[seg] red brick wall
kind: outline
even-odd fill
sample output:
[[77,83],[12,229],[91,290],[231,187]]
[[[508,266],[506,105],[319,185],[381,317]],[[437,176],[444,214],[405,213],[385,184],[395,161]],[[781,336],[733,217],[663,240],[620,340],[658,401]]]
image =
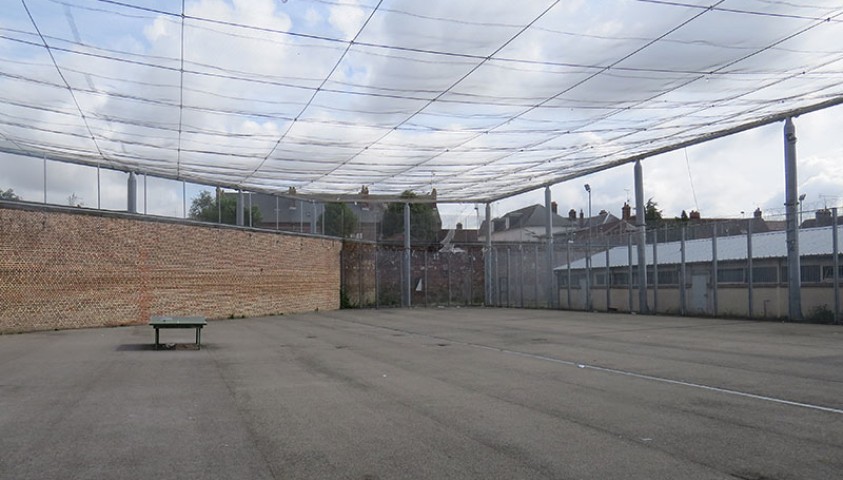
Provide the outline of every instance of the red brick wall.
[[201,315],[211,318],[222,318],[337,309],[339,304],[341,242],[327,239],[144,219],[131,216],[96,212],[84,213],[55,209],[20,207],[0,204],[0,333],[147,323],[149,315]]

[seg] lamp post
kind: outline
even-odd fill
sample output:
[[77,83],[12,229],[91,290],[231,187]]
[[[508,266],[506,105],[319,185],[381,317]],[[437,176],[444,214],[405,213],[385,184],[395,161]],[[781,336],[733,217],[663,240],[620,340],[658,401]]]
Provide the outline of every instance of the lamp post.
[[584,187],[588,194],[588,231],[586,241],[586,310],[591,311],[592,309],[591,282],[591,274],[590,241],[591,232],[590,228],[591,214],[591,189],[589,184],[585,184]]

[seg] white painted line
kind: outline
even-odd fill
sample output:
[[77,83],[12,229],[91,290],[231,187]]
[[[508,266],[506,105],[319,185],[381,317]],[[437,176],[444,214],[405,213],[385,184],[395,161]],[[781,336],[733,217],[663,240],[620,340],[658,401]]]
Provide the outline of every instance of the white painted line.
[[735,390],[655,376],[593,365],[583,364],[541,355],[522,352],[484,345],[464,343],[466,345],[484,349],[498,351],[504,353],[576,367],[584,369],[588,369],[622,375],[630,377],[695,388],[748,398],[827,412],[838,414],[843,414],[843,409],[829,407],[793,401]]
[[543,355],[535,354],[486,345],[460,341],[433,335],[415,332],[397,328],[370,324],[364,322],[348,320],[344,321],[378,329],[400,332],[409,335],[418,336],[441,341],[446,341],[453,344],[494,351],[563,365],[615,374],[652,381],[694,388],[763,401],[843,415],[843,409],[811,404],[772,397],[735,390],[655,376],[594,365],[584,364]]

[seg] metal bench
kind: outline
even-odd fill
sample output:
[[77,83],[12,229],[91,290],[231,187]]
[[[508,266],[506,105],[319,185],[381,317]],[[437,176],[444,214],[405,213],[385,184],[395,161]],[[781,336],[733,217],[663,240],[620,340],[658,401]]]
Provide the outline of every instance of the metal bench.
[[150,318],[149,325],[155,329],[155,349],[160,348],[159,337],[159,329],[180,328],[194,328],[196,331],[196,342],[197,349],[201,349],[201,330],[207,323],[205,318],[197,316],[187,317],[159,316],[154,316]]

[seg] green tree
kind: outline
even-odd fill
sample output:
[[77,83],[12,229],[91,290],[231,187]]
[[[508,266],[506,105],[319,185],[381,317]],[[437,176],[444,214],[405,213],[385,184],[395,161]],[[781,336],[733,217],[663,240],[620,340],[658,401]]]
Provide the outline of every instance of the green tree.
[[660,221],[663,219],[662,214],[662,210],[658,209],[658,205],[651,197],[647,202],[645,206],[645,220],[649,222],[652,221]]
[[[236,225],[237,199],[237,194],[221,194],[221,200],[218,208],[217,198],[208,191],[202,191],[199,196],[193,199],[189,212],[189,217],[192,219],[209,222],[219,222],[221,212],[222,223]],[[261,212],[257,206],[252,206],[252,225],[259,223],[262,219]],[[243,210],[245,222],[248,224],[249,213],[248,208],[244,206]]]
[[4,191],[0,188],[0,200],[5,200],[18,201],[22,200],[22,198],[16,194],[14,192],[11,188]]
[[[430,244],[436,242],[441,228],[441,220],[434,204],[418,203],[410,203],[410,220],[411,242],[418,244]],[[404,232],[404,203],[390,203],[385,211],[383,221],[383,237],[389,237]],[[411,191],[404,191],[400,197],[404,199],[413,199],[418,196]]]
[[359,222],[358,218],[348,205],[344,203],[331,203],[325,205],[324,213],[319,218],[318,222],[324,222],[325,234],[332,236],[341,237],[345,238],[357,232]]

